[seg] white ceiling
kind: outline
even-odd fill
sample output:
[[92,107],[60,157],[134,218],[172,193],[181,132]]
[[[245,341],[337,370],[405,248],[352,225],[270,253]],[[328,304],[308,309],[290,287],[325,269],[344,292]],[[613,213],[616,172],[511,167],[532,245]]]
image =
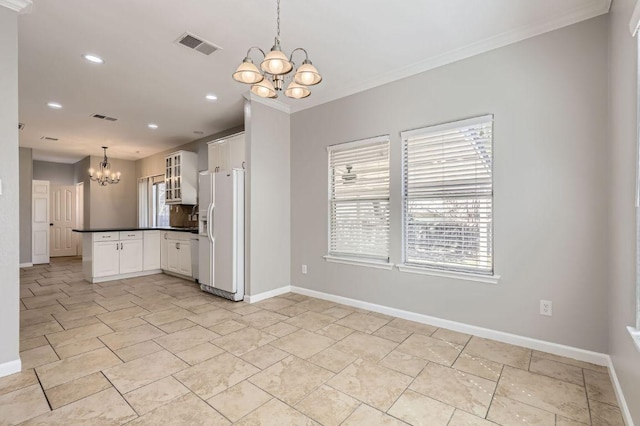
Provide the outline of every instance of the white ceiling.
[[[256,45],[268,51],[275,35],[275,0],[34,0],[32,11],[19,17],[19,82],[20,121],[27,126],[20,133],[20,146],[34,148],[34,158],[73,163],[87,155],[102,155],[101,145],[109,146],[109,157],[139,159],[202,137],[193,131],[208,135],[243,124],[243,96],[249,88],[232,80],[231,75],[250,47]],[[281,37],[283,49],[288,53],[296,47],[305,47],[324,78],[321,84],[312,88],[312,96],[304,100],[291,100],[280,94],[279,107],[294,112],[602,14],[608,11],[611,0],[362,0],[340,1],[316,0],[281,0]],[[173,42],[187,31],[223,48],[208,57]],[[107,61],[102,65],[90,64],[80,56],[86,53],[95,53]],[[119,121],[111,122],[91,118],[94,113],[115,117]],[[49,101],[59,102],[64,107],[56,111],[46,106]],[[207,92],[218,95],[216,103],[205,100]],[[42,136],[60,138],[57,142],[41,141]],[[160,126],[156,131],[146,127],[152,122]]]

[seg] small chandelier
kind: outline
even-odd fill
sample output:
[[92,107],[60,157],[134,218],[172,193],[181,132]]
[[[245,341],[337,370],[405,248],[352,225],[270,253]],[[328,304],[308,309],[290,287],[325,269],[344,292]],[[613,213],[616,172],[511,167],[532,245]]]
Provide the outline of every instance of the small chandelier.
[[105,186],[108,184],[117,184],[120,180],[121,174],[120,172],[112,173],[110,169],[110,164],[108,161],[106,151],[108,147],[103,146],[104,154],[103,161],[99,165],[99,171],[96,172],[94,168],[90,168],[88,171],[91,180],[98,182],[100,186]]
[[[233,77],[236,81],[247,84],[251,84],[251,92],[259,96],[267,98],[277,98],[277,91],[282,91],[285,83],[285,76],[291,72],[295,66],[292,60],[296,51],[304,52],[306,58],[297,69],[289,84],[284,92],[290,98],[299,99],[308,97],[311,93],[308,87],[320,83],[323,79],[309,59],[307,51],[302,48],[297,48],[292,51],[289,58],[282,52],[280,44],[280,0],[277,0],[277,32],[274,45],[268,55],[259,47],[250,47],[243,61],[234,72]],[[260,65],[262,72],[257,68],[250,56],[251,50],[257,50],[262,53],[263,59]]]

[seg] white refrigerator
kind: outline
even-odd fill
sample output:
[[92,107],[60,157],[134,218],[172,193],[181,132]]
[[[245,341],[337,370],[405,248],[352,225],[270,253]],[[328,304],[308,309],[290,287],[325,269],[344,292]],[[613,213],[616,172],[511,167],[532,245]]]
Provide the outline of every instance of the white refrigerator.
[[244,296],[244,170],[234,169],[227,171],[212,173],[200,173],[199,178],[199,281],[201,290],[236,301],[243,300]]

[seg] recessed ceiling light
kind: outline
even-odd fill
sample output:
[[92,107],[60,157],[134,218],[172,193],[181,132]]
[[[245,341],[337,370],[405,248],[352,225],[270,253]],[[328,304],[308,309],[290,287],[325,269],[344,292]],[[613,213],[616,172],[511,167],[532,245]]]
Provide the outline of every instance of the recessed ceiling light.
[[62,107],[63,106],[59,103],[55,102],[50,102],[47,104],[50,108],[57,109],[61,109]]
[[206,99],[210,101],[214,101],[218,99],[216,95],[214,94],[207,94],[206,97]]
[[149,123],[148,126],[150,129],[157,129],[158,127],[158,125],[154,123]]
[[104,60],[98,56],[93,54],[85,54],[84,53],[83,58],[90,62],[98,64],[103,64],[104,62]]

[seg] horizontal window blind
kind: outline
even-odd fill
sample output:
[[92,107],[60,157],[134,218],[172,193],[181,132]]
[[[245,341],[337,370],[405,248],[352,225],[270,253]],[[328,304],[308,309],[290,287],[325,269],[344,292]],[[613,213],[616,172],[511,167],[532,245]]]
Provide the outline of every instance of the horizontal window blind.
[[331,146],[328,148],[329,156],[329,175],[330,220],[329,255],[369,258],[389,261],[389,210],[389,137],[385,136],[366,140]]
[[493,116],[490,115],[402,133],[403,144],[404,188],[404,262],[409,265],[472,273],[493,275],[493,256],[492,209],[493,200],[492,177],[492,138]]

